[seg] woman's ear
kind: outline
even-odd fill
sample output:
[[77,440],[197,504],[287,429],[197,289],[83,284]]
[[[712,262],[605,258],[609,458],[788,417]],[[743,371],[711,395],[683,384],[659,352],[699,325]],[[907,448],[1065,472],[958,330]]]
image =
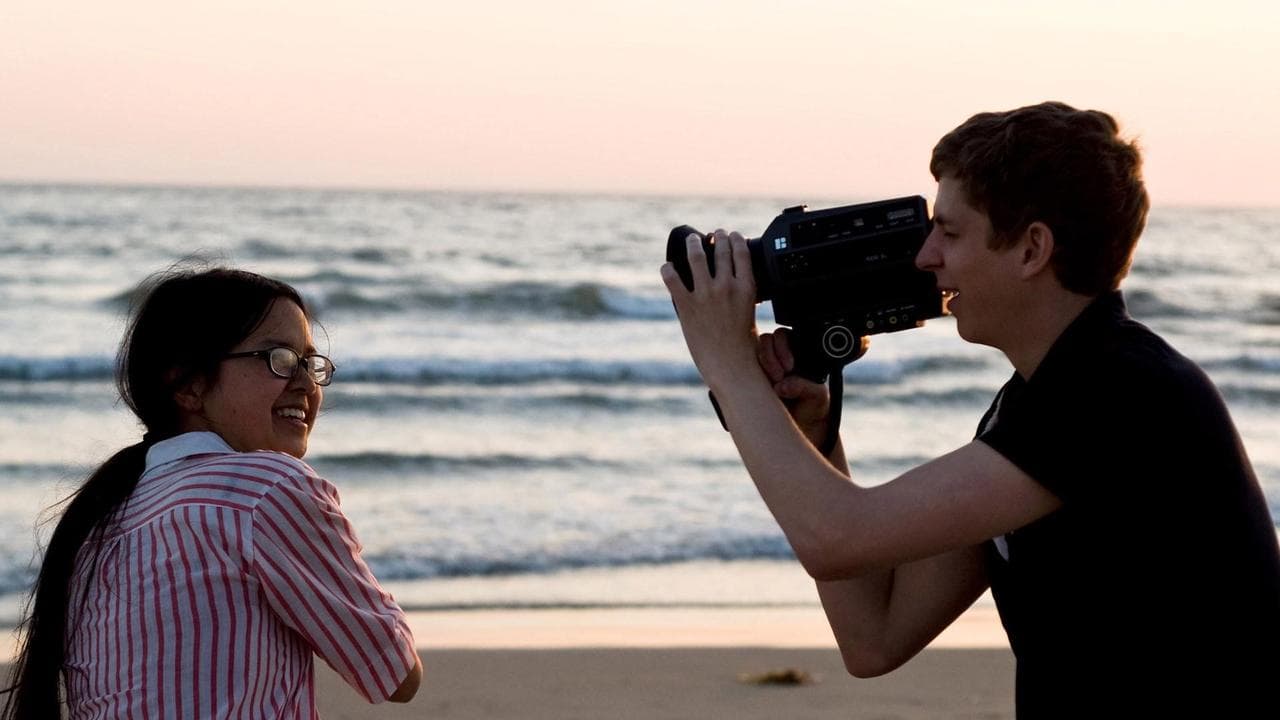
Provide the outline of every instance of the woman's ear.
[[1020,261],[1022,279],[1029,279],[1039,274],[1049,268],[1055,245],[1053,234],[1052,230],[1043,222],[1036,221],[1031,223],[1024,232],[1018,249],[1021,254]]
[[203,398],[206,388],[206,384],[203,378],[196,378],[185,384],[174,392],[174,400],[179,409],[189,414],[197,414],[203,409]]

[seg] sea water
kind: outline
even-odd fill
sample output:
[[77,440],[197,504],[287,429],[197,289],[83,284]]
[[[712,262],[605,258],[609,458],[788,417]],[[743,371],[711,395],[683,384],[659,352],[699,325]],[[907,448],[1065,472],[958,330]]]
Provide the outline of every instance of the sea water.
[[[702,198],[254,189],[0,185],[0,529],[0,623],[14,622],[20,597],[31,584],[57,502],[114,451],[139,439],[141,430],[114,392],[113,358],[134,289],[147,275],[187,258],[203,258],[275,276],[299,287],[318,317],[317,344],[339,367],[305,459],[339,487],[369,564],[408,608],[813,604],[817,600],[715,418],[658,274],[668,230],[675,225],[736,228],[754,236],[785,206],[845,204],[871,198]],[[1280,511],[1280,211],[1155,207],[1126,286],[1130,312],[1204,367],[1227,400],[1276,518]],[[1011,368],[1000,352],[961,342],[949,317],[917,330],[874,337],[870,354],[847,368],[843,433],[858,482],[875,485],[964,443]],[[762,329],[773,327],[767,304],[759,310]]]

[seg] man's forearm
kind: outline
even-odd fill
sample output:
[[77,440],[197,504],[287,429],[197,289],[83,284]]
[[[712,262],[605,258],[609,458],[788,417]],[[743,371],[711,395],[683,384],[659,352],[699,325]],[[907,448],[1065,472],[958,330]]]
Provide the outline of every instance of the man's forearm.
[[831,451],[827,454],[826,458],[831,467],[846,477],[852,479],[851,471],[843,446],[843,442],[838,436],[834,445]]
[[845,534],[842,529],[857,523],[857,496],[861,491],[849,479],[842,449],[836,448],[829,458],[823,458],[795,424],[763,374],[742,376],[733,387],[714,388],[729,428],[745,465],[766,504],[786,535],[802,564],[816,577],[827,573],[833,543]]

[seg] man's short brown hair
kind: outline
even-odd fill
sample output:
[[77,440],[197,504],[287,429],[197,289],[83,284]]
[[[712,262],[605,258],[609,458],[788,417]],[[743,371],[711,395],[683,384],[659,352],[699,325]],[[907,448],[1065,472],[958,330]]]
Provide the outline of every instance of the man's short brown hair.
[[962,182],[968,203],[988,215],[994,229],[993,248],[1011,244],[1032,222],[1042,222],[1054,232],[1055,248],[1051,263],[1058,280],[1068,290],[1092,297],[1117,288],[1130,267],[1134,247],[1145,225],[1149,202],[1141,175],[1141,155],[1135,143],[1119,138],[1117,121],[1102,111],[1078,110],[1061,102],[1048,102],[1004,112],[977,114],[942,138],[934,148],[930,168],[936,180],[949,176]]

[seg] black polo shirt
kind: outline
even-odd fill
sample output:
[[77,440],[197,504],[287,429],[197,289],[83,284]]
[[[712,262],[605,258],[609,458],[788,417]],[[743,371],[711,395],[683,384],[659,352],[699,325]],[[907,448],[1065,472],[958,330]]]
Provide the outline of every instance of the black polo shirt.
[[984,417],[977,436],[1057,496],[1064,504],[1058,511],[989,544],[987,565],[994,598],[1017,660],[1016,700],[1019,717],[1092,717],[1173,712],[1178,716],[1192,708],[1269,708],[1259,716],[1280,717],[1280,698],[1272,690],[1280,680],[1280,565],[1275,528],[1252,467],[1220,395],[1200,369],[1127,314],[1120,292],[1100,296],[1064,331],[1028,381],[1014,373]]

